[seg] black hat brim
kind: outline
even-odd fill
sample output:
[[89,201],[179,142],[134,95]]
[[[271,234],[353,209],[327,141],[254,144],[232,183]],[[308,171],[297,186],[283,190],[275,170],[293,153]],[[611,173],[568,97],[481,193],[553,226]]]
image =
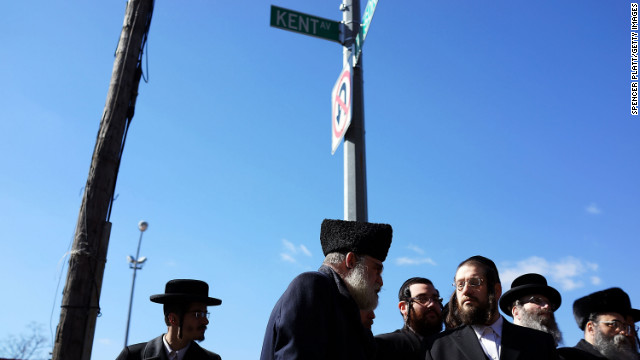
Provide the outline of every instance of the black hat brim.
[[152,302],[163,304],[184,303],[200,302],[205,304],[208,306],[216,306],[221,305],[222,301],[220,299],[208,297],[196,296],[192,294],[180,293],[175,293],[171,294],[165,294],[153,295],[149,297]]
[[513,303],[518,299],[526,295],[533,294],[540,294],[545,296],[554,306],[554,311],[560,307],[561,303],[561,295],[557,290],[551,287],[538,284],[530,284],[528,285],[523,285],[509,290],[503,294],[499,301],[500,309],[507,315],[513,317],[512,310]]

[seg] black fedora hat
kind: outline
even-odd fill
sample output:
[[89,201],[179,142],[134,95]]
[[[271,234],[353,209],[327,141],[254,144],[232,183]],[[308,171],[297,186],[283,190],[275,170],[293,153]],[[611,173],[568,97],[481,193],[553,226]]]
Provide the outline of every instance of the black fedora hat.
[[554,311],[561,306],[561,295],[555,288],[548,286],[546,278],[540,274],[532,273],[528,273],[520,276],[513,281],[511,285],[511,289],[503,294],[499,301],[500,308],[506,315],[513,316],[511,311],[514,302],[521,297],[531,294],[540,294],[545,296],[554,306]]
[[208,306],[216,306],[222,303],[220,299],[208,297],[208,293],[209,287],[207,283],[199,280],[185,279],[174,279],[167,282],[165,289],[165,293],[150,296],[150,300],[156,303],[165,304],[184,303],[199,302],[204,303]]

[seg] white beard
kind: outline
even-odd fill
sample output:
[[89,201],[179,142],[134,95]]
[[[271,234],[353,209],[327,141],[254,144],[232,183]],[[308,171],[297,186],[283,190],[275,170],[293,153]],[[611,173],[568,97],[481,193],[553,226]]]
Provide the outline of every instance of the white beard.
[[381,288],[376,284],[373,286],[367,283],[367,268],[364,264],[364,262],[358,262],[353,270],[350,271],[343,279],[350,293],[360,310],[368,311],[376,308],[378,304],[378,292]]
[[562,343],[562,334],[558,327],[552,312],[551,313],[551,317],[547,318],[538,313],[530,312],[527,311],[522,308],[522,316],[520,321],[520,325],[545,332],[549,333],[554,339],[557,345]]
[[620,334],[610,337],[608,337],[598,329],[595,331],[595,338],[594,345],[600,353],[602,353],[607,359],[616,360],[638,360],[638,354],[634,352],[633,348],[629,341],[624,335]]

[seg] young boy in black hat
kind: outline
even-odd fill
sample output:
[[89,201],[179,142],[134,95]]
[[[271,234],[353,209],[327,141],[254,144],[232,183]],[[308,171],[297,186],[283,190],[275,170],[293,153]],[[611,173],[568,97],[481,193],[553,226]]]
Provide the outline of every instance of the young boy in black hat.
[[164,294],[149,296],[152,302],[163,304],[165,322],[168,328],[167,333],[147,342],[125,347],[116,360],[166,359],[171,360],[222,360],[219,355],[202,348],[194,341],[203,341],[209,314],[206,306],[216,306],[221,304],[221,299],[208,297],[208,284],[200,280],[178,279],[169,281],[166,285]]

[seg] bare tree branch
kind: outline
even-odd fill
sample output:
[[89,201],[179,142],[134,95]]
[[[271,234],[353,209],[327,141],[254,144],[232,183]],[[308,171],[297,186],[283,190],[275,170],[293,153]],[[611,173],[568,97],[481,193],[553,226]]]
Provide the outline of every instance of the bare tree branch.
[[42,350],[48,345],[46,338],[43,334],[42,325],[32,321],[27,327],[29,331],[18,335],[10,335],[5,339],[0,341],[0,354],[4,357],[24,360],[35,359],[38,355],[42,359],[46,358],[42,354]]

